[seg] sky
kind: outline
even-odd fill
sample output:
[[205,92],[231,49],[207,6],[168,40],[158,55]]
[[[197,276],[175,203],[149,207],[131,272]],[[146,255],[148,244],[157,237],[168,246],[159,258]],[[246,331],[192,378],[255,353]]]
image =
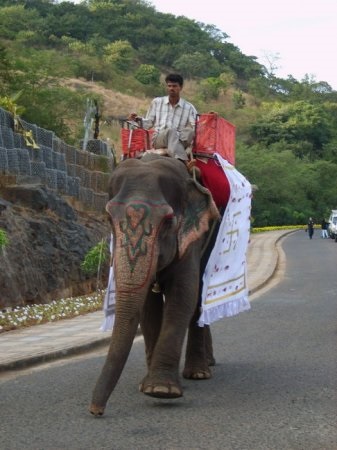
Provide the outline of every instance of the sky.
[[[324,81],[337,91],[337,62],[335,61],[337,45],[337,0],[231,0],[151,0],[147,2],[160,12],[170,13],[176,16],[182,15],[200,22],[213,25],[230,37],[226,40],[238,47],[245,55],[257,57],[258,61],[269,69],[271,63],[278,68],[274,71],[275,75],[285,79],[289,75],[300,81],[308,74],[314,81]],[[81,0],[72,0],[77,4]]]

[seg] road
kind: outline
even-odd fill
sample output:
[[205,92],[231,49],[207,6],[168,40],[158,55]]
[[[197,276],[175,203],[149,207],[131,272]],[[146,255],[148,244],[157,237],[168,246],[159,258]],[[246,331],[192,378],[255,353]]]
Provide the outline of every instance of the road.
[[121,379],[110,399],[104,417],[99,419],[93,417],[87,412],[92,390],[106,351],[56,362],[24,371],[2,374],[0,381],[0,421],[2,450],[39,450],[78,449],[141,450],[146,449],[181,450],[337,450],[337,355],[336,344],[337,312],[337,245],[331,240],[322,240],[317,232],[311,241],[302,230],[288,236],[282,244],[286,257],[285,271],[278,284],[270,289],[253,297],[251,310],[233,318],[220,321],[213,325],[214,346],[217,362],[212,379],[207,381],[183,381],[184,395],[182,399],[167,401],[149,398],[138,392],[138,384],[145,371],[142,338],[137,338]]

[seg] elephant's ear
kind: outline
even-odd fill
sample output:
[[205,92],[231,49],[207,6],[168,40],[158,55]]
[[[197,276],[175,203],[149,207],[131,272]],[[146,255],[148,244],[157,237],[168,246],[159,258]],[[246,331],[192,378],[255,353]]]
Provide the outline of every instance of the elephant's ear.
[[179,256],[182,257],[190,244],[200,238],[209,228],[209,222],[214,219],[219,219],[220,215],[209,190],[200,185],[200,184],[191,178],[188,182],[187,191],[187,199],[186,206],[178,234],[178,238]]

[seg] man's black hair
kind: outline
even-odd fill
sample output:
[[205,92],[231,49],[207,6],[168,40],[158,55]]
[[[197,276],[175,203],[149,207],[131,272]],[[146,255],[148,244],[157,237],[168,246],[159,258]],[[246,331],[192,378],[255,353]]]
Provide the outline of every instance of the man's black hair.
[[171,73],[166,76],[165,81],[166,83],[170,82],[174,83],[178,83],[182,88],[184,81],[182,76],[178,74]]

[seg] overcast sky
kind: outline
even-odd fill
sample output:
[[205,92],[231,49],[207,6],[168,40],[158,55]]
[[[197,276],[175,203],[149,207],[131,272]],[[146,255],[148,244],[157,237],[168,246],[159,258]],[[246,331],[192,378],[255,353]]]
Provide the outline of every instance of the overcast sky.
[[[273,62],[278,68],[274,74],[283,78],[290,74],[300,81],[307,74],[312,75],[316,81],[326,81],[337,91],[337,65],[336,61],[337,33],[337,0],[235,0],[152,0],[148,2],[153,5],[157,11],[179,15],[183,15],[201,22],[214,25],[223,32],[230,36],[228,40],[240,49],[244,54],[256,56],[260,63],[268,67],[266,56],[279,57]],[[81,0],[73,1],[78,4]]]

